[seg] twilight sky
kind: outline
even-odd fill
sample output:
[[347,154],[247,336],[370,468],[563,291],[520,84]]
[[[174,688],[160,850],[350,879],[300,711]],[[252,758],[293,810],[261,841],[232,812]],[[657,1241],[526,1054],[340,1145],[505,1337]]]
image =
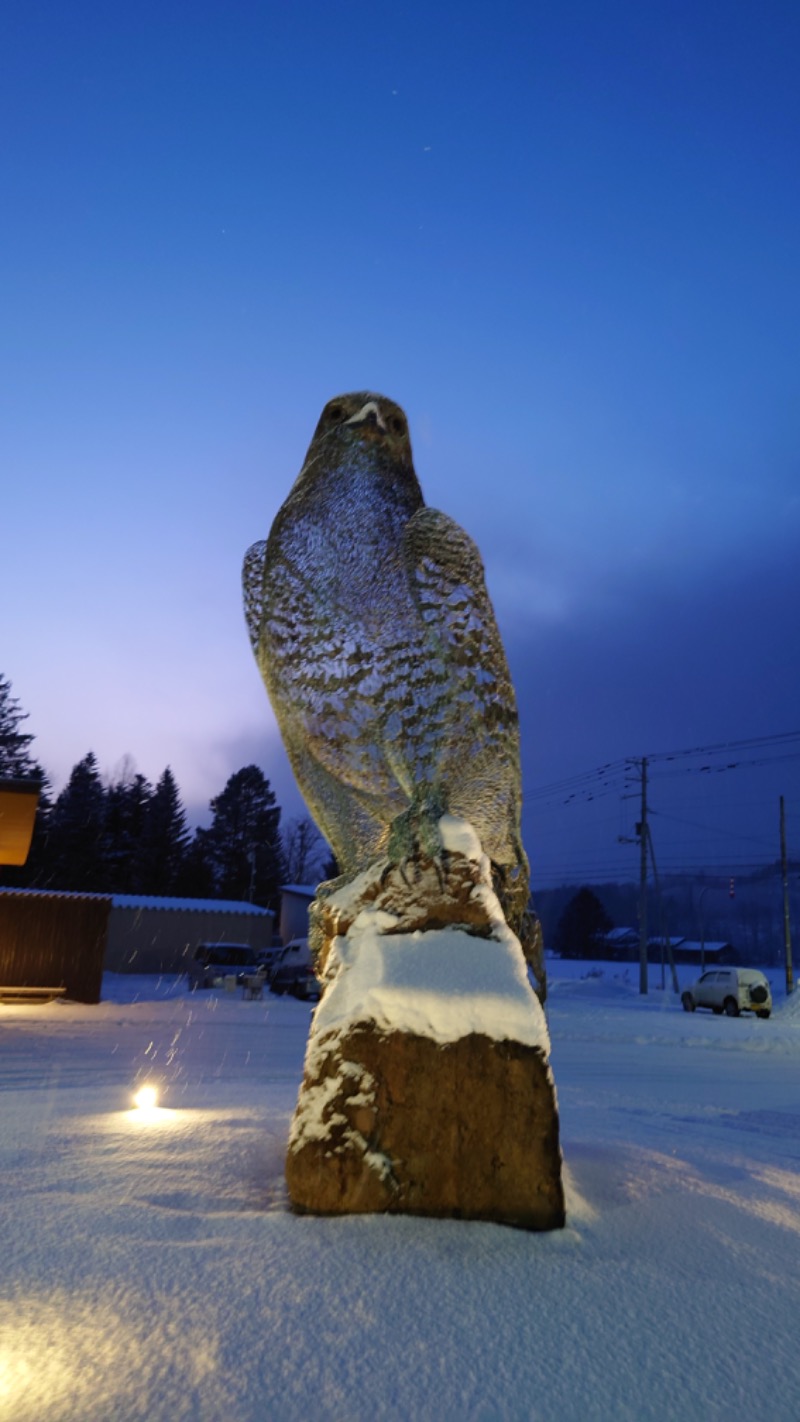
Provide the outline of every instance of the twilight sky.
[[[127,753],[151,780],[170,763],[193,817],[244,762],[259,761],[290,815],[301,809],[243,627],[239,578],[243,551],[267,530],[297,473],[323,402],[346,389],[377,389],[405,406],[426,501],[456,517],[478,540],[520,698],[526,800],[525,831],[536,883],[619,865],[635,874],[636,848],[615,843],[634,815],[614,791],[594,829],[587,806],[560,810],[539,788],[618,758],[791,731],[800,725],[797,619],[800,602],[800,283],[800,9],[786,0],[653,0],[381,4],[379,0],[203,0],[124,6],[7,0],[0,23],[2,232],[0,658],[56,790],[89,748],[109,774]],[[687,774],[695,821],[720,835],[669,841],[670,862],[716,863],[745,858],[777,853],[777,793],[785,793],[800,843],[800,762],[783,759],[777,771],[718,776],[727,800]]]

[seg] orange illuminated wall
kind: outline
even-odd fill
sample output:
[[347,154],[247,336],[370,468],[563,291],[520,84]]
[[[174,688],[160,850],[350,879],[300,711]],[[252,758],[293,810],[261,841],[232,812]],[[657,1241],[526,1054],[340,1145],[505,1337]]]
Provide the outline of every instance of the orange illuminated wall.
[[23,865],[28,857],[39,796],[39,783],[20,780],[0,779],[0,865]]

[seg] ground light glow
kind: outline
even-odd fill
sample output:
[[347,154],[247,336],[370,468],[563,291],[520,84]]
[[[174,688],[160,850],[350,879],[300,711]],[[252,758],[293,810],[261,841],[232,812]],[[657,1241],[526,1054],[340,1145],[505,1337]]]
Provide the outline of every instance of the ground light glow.
[[133,1100],[135,1108],[140,1111],[146,1112],[155,1110],[157,1108],[159,1095],[156,1087],[151,1085],[144,1085],[134,1095]]
[[145,1368],[148,1346],[141,1329],[132,1331],[110,1295],[87,1301],[74,1292],[56,1288],[49,1295],[20,1293],[7,1313],[0,1312],[0,1422],[65,1422],[76,1417],[120,1417],[118,1394],[129,1367]]

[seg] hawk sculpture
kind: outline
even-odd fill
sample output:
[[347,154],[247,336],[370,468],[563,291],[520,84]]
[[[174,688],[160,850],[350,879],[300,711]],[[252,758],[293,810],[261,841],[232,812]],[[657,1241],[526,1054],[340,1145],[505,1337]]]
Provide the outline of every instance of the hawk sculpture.
[[425,505],[414,467],[406,418],[400,406],[383,396],[361,392],[333,398],[324,408],[302,468],[266,539],[247,551],[243,573],[245,609],[250,638],[296,778],[313,817],[333,849],[341,871],[351,877],[384,856],[400,864],[418,848],[435,858],[440,849],[438,820],[445,812],[471,821],[493,866],[497,887],[510,924],[530,954],[535,933],[527,919],[528,865],[521,842],[518,716],[513,688],[476,544],[452,518]]

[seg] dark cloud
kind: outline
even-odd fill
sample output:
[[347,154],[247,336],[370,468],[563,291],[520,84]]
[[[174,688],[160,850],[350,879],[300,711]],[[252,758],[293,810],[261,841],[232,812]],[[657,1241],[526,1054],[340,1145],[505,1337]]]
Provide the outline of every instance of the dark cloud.
[[[597,616],[588,608],[584,618],[512,635],[507,647],[518,694],[522,730],[526,837],[569,866],[570,862],[606,861],[617,834],[607,828],[602,849],[594,847],[589,805],[580,804],[556,821],[536,803],[537,788],[621,758],[787,732],[800,725],[800,661],[797,655],[796,610],[800,604],[800,562],[779,548],[726,565],[684,571],[679,579],[619,580],[614,617]],[[796,787],[798,763],[786,762],[778,774],[762,769],[754,782],[759,807],[742,812],[742,829],[767,846],[774,838],[778,783]],[[708,792],[707,814],[722,810],[716,783]],[[619,797],[606,796],[605,808],[612,819]],[[668,803],[673,804],[678,790],[677,777]]]

